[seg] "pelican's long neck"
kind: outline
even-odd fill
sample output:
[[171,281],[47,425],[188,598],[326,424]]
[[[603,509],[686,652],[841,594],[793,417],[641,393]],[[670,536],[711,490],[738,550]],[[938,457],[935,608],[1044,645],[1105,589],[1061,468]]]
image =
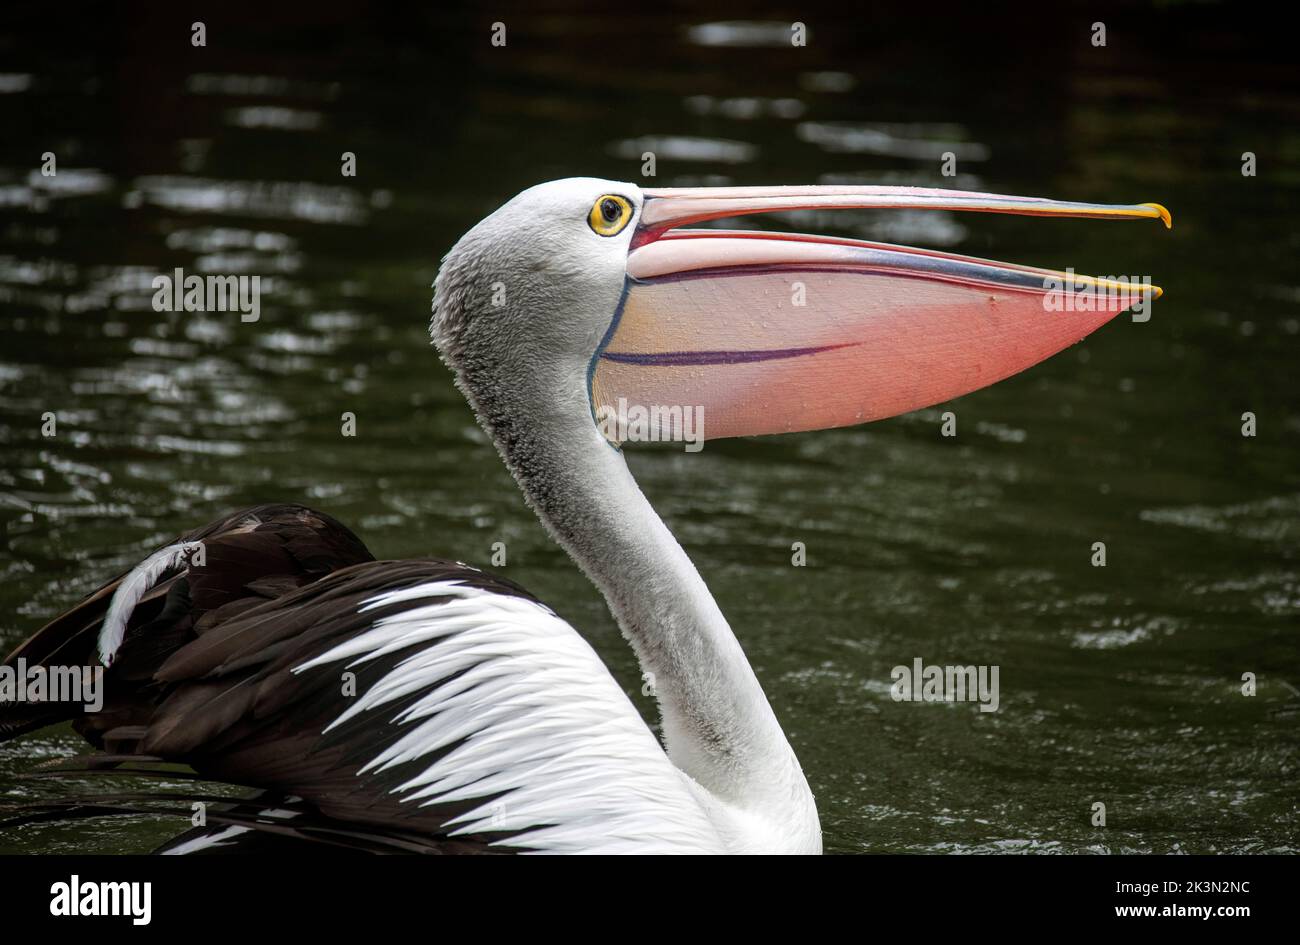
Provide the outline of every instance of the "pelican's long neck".
[[529,501],[545,525],[600,590],[651,681],[661,709],[667,750],[672,761],[716,799],[746,818],[775,823],[775,830],[798,838],[789,843],[769,838],[766,843],[821,848],[814,804],[803,773],[738,642],[692,562],[637,486],[621,453],[607,443],[591,419],[582,365],[535,364],[503,385],[497,376],[475,377],[474,365],[458,364],[458,380]]

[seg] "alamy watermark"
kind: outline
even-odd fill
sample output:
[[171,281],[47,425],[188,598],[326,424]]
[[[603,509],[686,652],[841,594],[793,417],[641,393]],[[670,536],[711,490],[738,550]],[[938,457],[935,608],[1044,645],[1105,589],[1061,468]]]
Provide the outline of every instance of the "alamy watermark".
[[242,322],[257,322],[260,317],[261,276],[255,275],[185,275],[183,268],[176,268],[172,275],[160,275],[154,278],[151,284],[156,291],[151,302],[156,312],[220,312],[239,311]]
[[72,874],[68,882],[57,882],[51,885],[50,915],[57,917],[129,917],[135,926],[149,925],[151,921],[152,883],[147,881],[99,882],[81,880],[79,874]]
[[12,665],[0,665],[0,703],[47,703],[52,702],[81,703],[86,712],[97,712],[102,709],[104,700],[104,666],[47,666],[38,664],[29,666],[25,658],[20,658]]
[[1048,312],[1091,312],[1132,310],[1134,322],[1148,322],[1150,315],[1150,304],[1155,294],[1151,276],[1109,276],[1093,279],[1077,277],[1073,268],[1067,268],[1063,273],[1046,275],[1043,281],[1044,290],[1043,307]]
[[626,398],[620,397],[616,406],[602,404],[595,412],[596,423],[606,438],[615,443],[632,442],[684,442],[686,452],[700,452],[704,442],[704,407],[700,405],[649,405],[629,404]]
[[926,665],[921,657],[916,657],[911,666],[897,665],[891,671],[891,698],[897,702],[979,702],[979,712],[997,712],[1000,703],[999,686],[1000,667],[984,665],[952,666]]

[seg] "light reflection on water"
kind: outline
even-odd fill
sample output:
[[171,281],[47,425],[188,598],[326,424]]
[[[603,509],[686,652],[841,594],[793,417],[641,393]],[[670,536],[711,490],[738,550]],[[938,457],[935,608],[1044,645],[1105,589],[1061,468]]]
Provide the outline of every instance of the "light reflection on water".
[[[1174,209],[1176,230],[935,214],[794,213],[746,223],[925,245],[1084,272],[1149,272],[1169,291],[1146,326],[1121,320],[1013,382],[868,428],[708,445],[701,455],[632,450],[633,472],[695,559],[741,638],[815,788],[829,850],[1076,852],[1260,850],[1295,847],[1299,486],[1294,458],[1300,415],[1293,379],[1300,332],[1300,293],[1289,267],[1298,179],[1267,173],[1242,185],[1228,131],[1265,153],[1295,153],[1286,89],[1267,94],[1225,74],[1213,91],[1159,77],[1188,70],[1168,39],[1101,67],[1048,48],[1069,75],[1035,82],[1017,73],[1019,56],[986,55],[978,94],[948,79],[908,37],[812,25],[824,41],[799,58],[780,48],[788,23],[641,24],[657,55],[621,72],[582,51],[623,34],[616,18],[536,26],[540,40],[512,59],[473,51],[468,18],[413,24],[402,38],[373,22],[356,30],[352,60],[299,48],[292,76],[275,73],[286,34],[246,38],[261,54],[227,65],[213,49],[199,72],[173,60],[144,85],[77,57],[61,71],[39,64],[40,36],[0,84],[0,121],[32,131],[4,149],[0,177],[0,638],[7,646],[177,532],[235,507],[269,500],[314,503],[352,524],[381,558],[440,553],[484,564],[495,540],[511,547],[509,575],[551,601],[588,636],[643,708],[635,666],[596,594],[540,531],[427,344],[429,288],[440,254],[473,222],[525,185],[570,173],[636,180],[644,150],[657,152],[660,185],[839,182],[950,186],[1109,201],[1159,200]],[[888,698],[889,668],[914,658],[1002,666],[1002,710],[991,717],[968,706],[897,705]],[[262,275],[263,319],[153,312],[151,278],[174,269]],[[0,850],[144,850],[168,835],[171,824],[145,821],[34,828],[0,836]],[[0,746],[0,798],[35,797],[40,786],[15,777],[37,761],[81,750],[69,730]],[[53,179],[34,171],[30,142],[57,111],[66,159]],[[1096,798],[1113,812],[1104,833],[1087,825]],[[946,409],[960,417],[955,441],[936,435]],[[1258,414],[1261,435],[1242,439],[1239,415]],[[1237,693],[1245,671],[1262,680],[1255,700]],[[359,436],[339,437],[343,410],[357,413]],[[358,154],[358,177],[338,174],[343,150]],[[809,567],[789,566],[793,541],[809,546]],[[940,177],[939,156],[958,153],[958,177]],[[1105,570],[1087,565],[1096,540],[1110,549]],[[40,437],[40,415],[57,412],[59,436]]]

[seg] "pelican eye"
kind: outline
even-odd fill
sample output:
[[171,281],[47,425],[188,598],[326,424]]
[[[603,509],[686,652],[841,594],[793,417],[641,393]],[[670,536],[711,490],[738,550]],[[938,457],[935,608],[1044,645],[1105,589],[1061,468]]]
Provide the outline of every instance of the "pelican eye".
[[617,195],[602,195],[594,204],[589,214],[588,222],[593,231],[602,236],[614,236],[623,230],[631,218],[633,210],[631,203],[625,198]]

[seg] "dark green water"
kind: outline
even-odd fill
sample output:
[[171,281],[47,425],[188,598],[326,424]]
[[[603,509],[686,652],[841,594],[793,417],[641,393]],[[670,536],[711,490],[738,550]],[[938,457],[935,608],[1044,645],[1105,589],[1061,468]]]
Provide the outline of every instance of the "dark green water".
[[[443,554],[486,565],[496,540],[509,546],[507,574],[549,601],[589,638],[630,693],[641,687],[635,664],[598,596],[535,522],[427,343],[430,286],[441,254],[477,219],[532,182],[577,174],[639,180],[641,151],[658,152],[658,183],[908,182],[1106,202],[1162,201],[1176,226],[861,212],[745,223],[859,236],[1099,274],[1149,275],[1167,291],[1145,324],[1123,317],[1049,362],[983,393],[864,428],[710,444],[698,456],[657,448],[629,450],[637,478],[698,565],[747,650],[815,790],[829,851],[1295,851],[1300,591],[1299,229],[1300,80],[1284,38],[1214,5],[1128,6],[1107,17],[1108,47],[1090,46],[1091,7],[1073,13],[808,13],[809,46],[766,45],[774,30],[694,29],[731,13],[534,13],[507,3],[492,12],[292,14],[237,4],[208,20],[208,47],[190,47],[190,15],[92,14],[52,24],[48,7],[7,6],[0,55],[0,650],[179,532],[243,504],[299,500],[350,523],[380,558]],[[262,318],[153,312],[150,279],[174,269],[263,276]],[[1000,666],[1001,708],[892,702],[889,670],[913,660]],[[95,822],[0,832],[0,851],[144,851],[180,827],[167,821]],[[47,788],[18,776],[37,762],[78,752],[78,737],[62,729],[0,746],[0,803],[35,797]],[[959,177],[939,176],[942,152],[957,154]],[[956,412],[958,437],[939,436],[943,410]],[[490,23],[507,22],[507,47],[490,46]],[[340,437],[341,412],[355,412],[359,436]],[[357,177],[339,175],[341,151],[357,154]],[[43,151],[57,153],[57,178],[39,175]],[[793,541],[807,543],[808,566],[790,566]],[[1242,152],[1257,154],[1258,176],[1241,175]],[[1095,541],[1107,543],[1107,567],[1090,565]],[[1106,803],[1108,827],[1090,825],[1095,801]],[[57,414],[57,437],[41,436],[44,412]],[[1245,672],[1258,675],[1258,696],[1240,694]],[[1244,411],[1256,414],[1257,436],[1240,435]],[[787,23],[781,10],[740,17]]]

